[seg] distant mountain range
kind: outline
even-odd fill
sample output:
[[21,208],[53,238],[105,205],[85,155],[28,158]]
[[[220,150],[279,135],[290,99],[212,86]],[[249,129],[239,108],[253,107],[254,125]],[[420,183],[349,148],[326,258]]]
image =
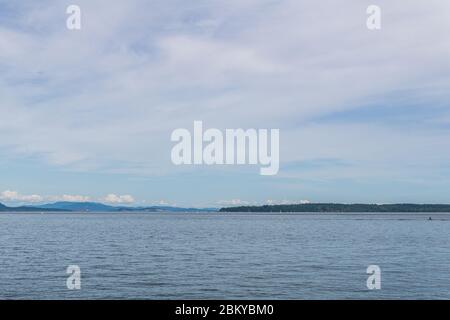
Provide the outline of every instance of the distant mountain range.
[[62,211],[66,211],[64,210],[57,209],[53,210],[42,209],[35,207],[26,206],[14,207],[9,207],[4,205],[0,203],[0,212],[33,212],[52,211],[58,212]]
[[0,203],[0,212],[214,212],[219,210],[216,208],[184,208],[168,206],[131,207],[119,206],[111,206],[99,203],[91,202],[57,202],[55,203],[32,206],[8,207]]

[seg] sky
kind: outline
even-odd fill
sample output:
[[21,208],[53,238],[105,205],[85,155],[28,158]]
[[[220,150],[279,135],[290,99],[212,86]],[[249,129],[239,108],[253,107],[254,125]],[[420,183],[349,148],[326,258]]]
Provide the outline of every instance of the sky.
[[[61,201],[99,201],[111,204],[134,205],[166,205],[212,207],[235,205],[311,202],[378,203],[450,203],[450,2],[445,0],[420,1],[307,0],[165,0],[147,1],[61,0],[23,1],[0,0],[0,202],[12,205]],[[221,129],[276,128],[280,130],[280,171],[274,176],[259,176],[259,166],[175,166],[171,160],[171,132],[178,128],[192,129],[194,120],[202,120],[205,127]],[[74,4],[81,8],[81,30],[66,29],[67,7]],[[374,4],[381,8],[381,30],[369,30],[366,25],[368,6]]]

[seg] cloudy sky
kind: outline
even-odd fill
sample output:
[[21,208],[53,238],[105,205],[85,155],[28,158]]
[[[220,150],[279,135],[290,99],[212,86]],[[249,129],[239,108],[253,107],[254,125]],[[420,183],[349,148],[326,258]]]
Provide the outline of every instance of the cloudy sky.
[[[403,202],[450,202],[450,33],[450,2],[445,0],[373,0],[319,0],[159,0],[155,1],[57,0],[0,0],[0,202],[11,204],[65,200],[76,201],[90,200],[126,204],[167,204],[205,206],[309,201],[366,202],[380,203]],[[171,132],[178,127],[192,130],[193,120],[202,120],[206,128],[280,128],[280,170],[277,176],[259,176],[259,166],[174,166],[171,161]],[[77,31],[66,29],[66,7],[77,4],[82,11],[82,29]],[[368,30],[366,9],[373,3],[382,9],[382,30]]]

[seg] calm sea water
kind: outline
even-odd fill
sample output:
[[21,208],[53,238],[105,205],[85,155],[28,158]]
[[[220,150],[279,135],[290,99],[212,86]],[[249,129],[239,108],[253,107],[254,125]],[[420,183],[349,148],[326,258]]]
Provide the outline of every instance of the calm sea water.
[[[450,299],[450,215],[383,214],[167,214],[67,214],[0,214],[0,298],[5,299],[281,299],[394,299]],[[68,290],[66,286],[66,269],[68,265],[78,265],[81,269],[81,290]],[[381,266],[381,290],[368,290],[366,268],[373,264]]]

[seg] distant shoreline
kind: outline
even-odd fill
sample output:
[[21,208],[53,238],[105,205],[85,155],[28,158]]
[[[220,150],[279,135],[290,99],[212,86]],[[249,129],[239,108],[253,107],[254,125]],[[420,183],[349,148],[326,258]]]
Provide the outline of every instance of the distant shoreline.
[[376,213],[380,214],[385,213],[450,213],[450,204],[413,204],[409,203],[387,204],[366,204],[318,203],[290,204],[280,205],[247,206],[243,206],[219,208],[188,208],[165,206],[141,207],[108,206],[100,203],[86,202],[56,202],[58,203],[31,206],[9,207],[0,203],[0,213],[102,213],[219,213],[320,213]]
[[95,211],[0,211],[0,216],[9,214],[20,215],[90,215],[143,215],[170,215],[174,216],[189,215],[214,215],[218,216],[249,215],[264,215],[303,216],[301,215],[308,216],[314,215],[319,216],[401,216],[401,215],[433,217],[438,215],[441,216],[450,216],[450,212],[438,212],[434,211],[430,212],[413,212],[409,211],[387,212],[331,212],[300,212],[286,211],[282,212],[272,211],[268,211],[264,212],[260,211],[255,211],[251,212],[247,211],[226,211],[222,210],[223,211],[144,211],[125,211],[115,212],[111,211],[107,212]]
[[307,204],[272,205],[256,206],[246,206],[222,208],[218,212],[262,212],[305,213],[450,213],[450,204],[369,204],[350,204],[328,203],[309,203]]

